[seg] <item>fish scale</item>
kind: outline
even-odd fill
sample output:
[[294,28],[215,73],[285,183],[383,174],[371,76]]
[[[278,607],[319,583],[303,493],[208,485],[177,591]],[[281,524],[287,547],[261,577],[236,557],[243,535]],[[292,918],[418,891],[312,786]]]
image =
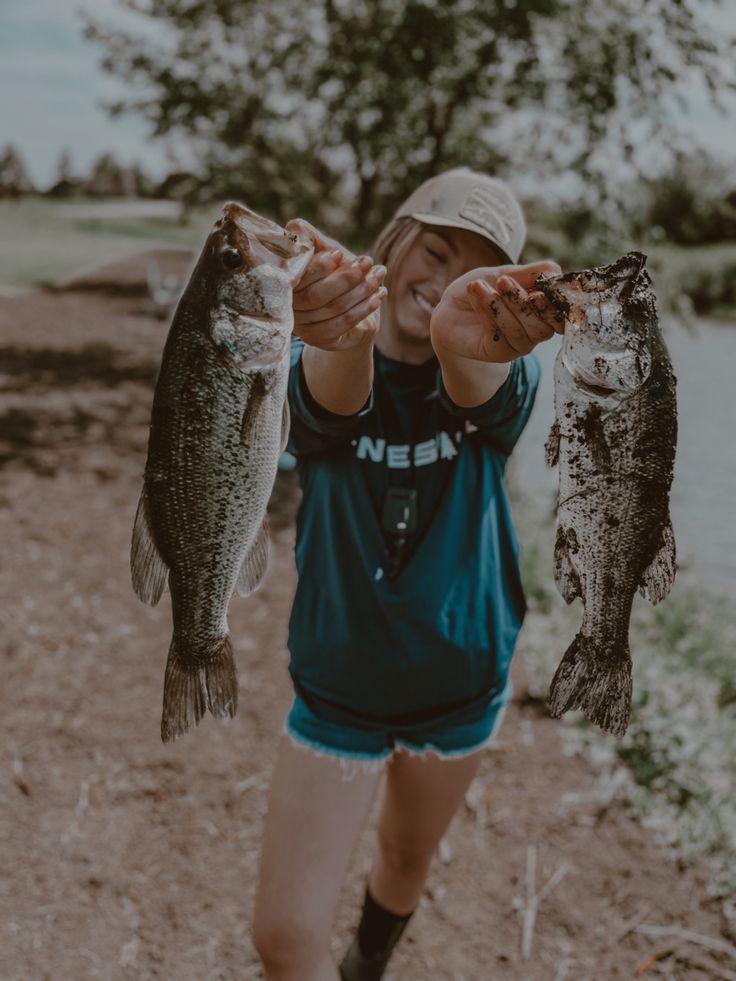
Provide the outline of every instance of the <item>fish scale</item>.
[[165,671],[161,734],[164,742],[177,737],[199,722],[206,709],[220,719],[234,716],[237,706],[237,678],[226,613],[234,591],[247,596],[257,588],[265,574],[268,551],[266,508],[288,431],[287,386],[289,366],[289,344],[293,321],[291,306],[292,287],[305,268],[313,248],[240,205],[230,203],[209,236],[175,314],[164,349],[153,402],[147,461],[131,546],[131,567],[134,587],[142,601],[157,603],[168,581],[172,604],[173,634]]
[[565,322],[565,335],[555,363],[555,419],[546,448],[547,463],[559,468],[559,497],[554,562],[556,584],[567,603],[581,597],[584,610],[581,628],[559,664],[550,688],[550,709],[556,717],[576,707],[604,730],[621,736],[630,722],[633,666],[629,648],[629,622],[636,589],[656,604],[668,594],[675,576],[675,545],[669,509],[677,435],[675,379],[658,324],[653,290],[642,253],[629,253],[610,265],[554,278],[542,278],[536,283]]

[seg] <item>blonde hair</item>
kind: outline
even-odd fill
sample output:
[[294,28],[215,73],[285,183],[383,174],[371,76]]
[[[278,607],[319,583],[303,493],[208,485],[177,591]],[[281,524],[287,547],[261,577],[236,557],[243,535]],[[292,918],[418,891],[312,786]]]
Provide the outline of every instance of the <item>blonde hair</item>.
[[396,267],[399,262],[410,248],[424,226],[421,222],[410,216],[395,218],[384,228],[375,241],[371,253],[374,263],[383,265],[387,267],[386,286],[390,285],[392,267]]

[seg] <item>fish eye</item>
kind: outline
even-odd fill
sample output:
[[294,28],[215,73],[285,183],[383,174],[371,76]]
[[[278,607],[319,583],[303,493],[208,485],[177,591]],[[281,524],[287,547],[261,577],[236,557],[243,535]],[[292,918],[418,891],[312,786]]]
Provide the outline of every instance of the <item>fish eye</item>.
[[220,254],[220,259],[223,266],[227,269],[233,270],[240,267],[242,264],[243,259],[239,251],[234,248],[225,248]]

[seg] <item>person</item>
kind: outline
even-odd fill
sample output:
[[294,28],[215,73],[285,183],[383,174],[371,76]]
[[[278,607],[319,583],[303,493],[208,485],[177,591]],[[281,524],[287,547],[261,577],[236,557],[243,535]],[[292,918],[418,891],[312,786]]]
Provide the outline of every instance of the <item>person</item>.
[[[417,904],[435,851],[477,770],[482,749],[494,736],[510,696],[509,663],[525,609],[514,533],[503,481],[504,466],[531,412],[540,369],[532,349],[562,329],[533,284],[540,274],[561,271],[553,261],[518,264],[525,237],[524,214],[506,184],[489,176],[458,167],[424,182],[406,201],[376,241],[372,256],[357,257],[301,219],[286,226],[314,240],[315,254],[293,293],[295,324],[288,398],[291,412],[290,450],[297,459],[302,492],[295,550],[298,580],[289,626],[290,673],[295,689],[269,791],[252,935],[268,981],[379,981],[392,951]],[[330,932],[343,878],[383,772],[385,780],[376,859],[370,874],[357,933],[338,970],[330,955]]]

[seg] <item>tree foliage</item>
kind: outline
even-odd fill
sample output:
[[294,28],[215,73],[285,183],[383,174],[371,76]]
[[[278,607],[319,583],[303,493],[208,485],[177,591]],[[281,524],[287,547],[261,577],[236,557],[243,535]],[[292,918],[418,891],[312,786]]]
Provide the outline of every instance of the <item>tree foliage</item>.
[[668,170],[648,190],[648,206],[644,209],[643,216],[647,227],[661,229],[667,239],[680,245],[690,246],[736,240],[736,176],[731,168],[701,153],[686,155],[681,153],[676,156]]
[[135,177],[132,169],[119,163],[112,152],[102,152],[92,164],[89,176],[85,183],[85,190],[88,195],[95,197],[130,197],[136,193]]
[[20,152],[11,144],[7,144],[0,152],[0,197],[18,198],[26,194],[33,193],[35,189]]
[[736,84],[727,45],[702,19],[699,0],[508,0],[479,3],[472,0],[276,0],[121,0],[124,6],[161,27],[159,42],[89,22],[85,33],[104,48],[103,68],[130,83],[131,95],[110,107],[112,112],[142,112],[156,136],[185,141],[212,196],[234,194],[283,220],[298,213],[329,225],[346,238],[367,238],[420,180],[448,166],[463,164],[513,177],[520,167],[541,179],[569,168],[600,189],[614,159],[623,164],[635,157],[635,141],[664,140],[671,131],[674,81],[686,78],[704,82],[714,94]]

